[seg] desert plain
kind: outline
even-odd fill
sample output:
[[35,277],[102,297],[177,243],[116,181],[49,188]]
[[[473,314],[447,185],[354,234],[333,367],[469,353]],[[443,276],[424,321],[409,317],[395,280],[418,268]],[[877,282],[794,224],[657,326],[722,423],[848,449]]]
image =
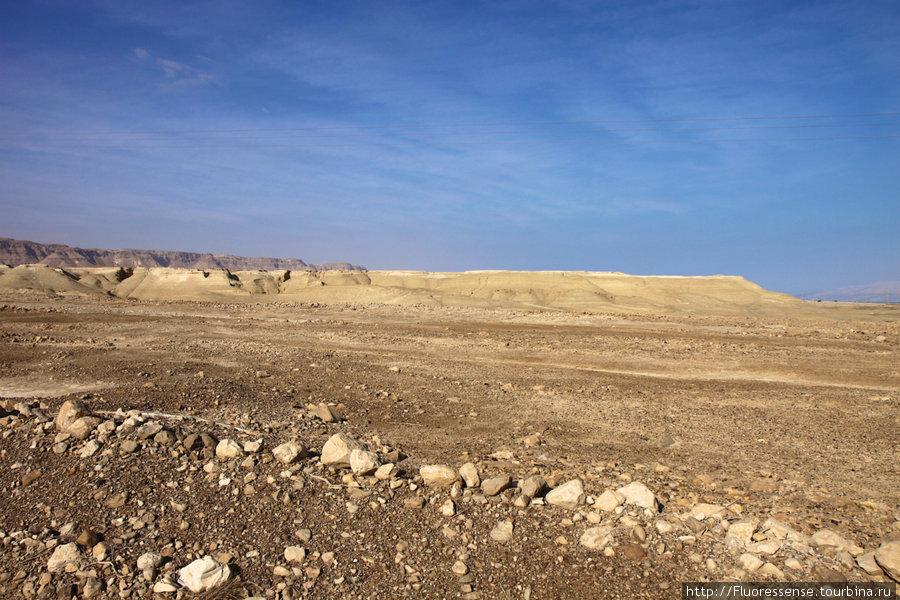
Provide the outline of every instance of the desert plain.
[[734,277],[635,277],[614,273],[251,272],[22,266],[0,270],[0,592],[9,598],[537,598],[678,598],[685,581],[896,581],[900,574],[900,306],[804,302]]

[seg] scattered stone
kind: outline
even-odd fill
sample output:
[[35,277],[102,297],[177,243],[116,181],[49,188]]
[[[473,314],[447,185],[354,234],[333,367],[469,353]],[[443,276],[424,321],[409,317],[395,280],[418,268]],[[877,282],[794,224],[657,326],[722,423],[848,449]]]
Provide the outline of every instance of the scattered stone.
[[323,421],[327,423],[338,422],[339,418],[337,414],[333,411],[331,407],[324,403],[319,403],[315,409],[314,414]]
[[744,553],[738,559],[739,566],[748,572],[755,572],[761,568],[764,564],[762,560],[754,554]]
[[874,553],[874,559],[887,575],[895,581],[900,582],[900,541],[891,541],[882,544]]
[[611,490],[606,490],[595,499],[594,504],[595,508],[608,512],[613,511],[625,502],[625,497],[618,492]]
[[284,551],[284,557],[288,562],[293,563],[302,563],[306,558],[306,551],[303,547],[297,546],[287,546]]
[[42,471],[36,470],[28,473],[22,477],[22,487],[27,487],[33,483],[42,476]]
[[803,567],[801,562],[797,559],[792,557],[785,560],[784,563],[785,567],[794,570],[802,570]]
[[578,541],[581,545],[591,550],[601,551],[605,549],[608,545],[612,543],[614,527],[606,526],[598,526],[586,529]]
[[218,458],[227,459],[233,458],[243,454],[243,449],[241,445],[234,440],[226,438],[221,440],[216,447],[215,453]]
[[839,534],[829,529],[821,529],[814,534],[811,538],[813,545],[820,548],[831,547],[841,551],[846,551],[855,556],[862,554],[863,550],[843,537]]
[[137,560],[137,568],[142,571],[152,569],[156,569],[163,564],[163,558],[160,554],[153,552],[148,552],[141,555]]
[[86,577],[82,587],[82,598],[87,599],[96,598],[102,594],[104,587],[103,583],[97,577]]
[[57,416],[55,423],[57,430],[63,432],[68,432],[69,427],[78,419],[90,415],[90,411],[82,402],[75,400],[68,400],[62,404]]
[[584,503],[586,496],[584,490],[584,486],[583,481],[579,478],[567,482],[553,489],[545,495],[545,500],[548,504],[571,510]]
[[446,488],[451,486],[459,480],[459,476],[454,468],[444,465],[427,465],[420,468],[420,473],[426,486]]
[[88,458],[93,456],[103,445],[97,440],[91,440],[86,443],[82,449],[80,454],[81,458]]
[[618,550],[629,559],[636,561],[640,561],[647,557],[647,551],[639,544],[635,543],[626,543],[619,546]]
[[76,540],[76,543],[83,548],[89,549],[98,544],[100,540],[98,534],[92,530],[88,529],[84,529],[79,535]]
[[352,449],[350,457],[350,467],[353,473],[357,475],[369,475],[375,472],[381,464],[377,454],[365,450],[357,449]]
[[758,573],[777,579],[784,579],[785,576],[783,572],[771,563],[766,562],[758,571]]
[[76,439],[81,440],[86,440],[101,422],[99,418],[91,416],[85,416],[77,419],[65,430]]
[[273,456],[281,463],[287,465],[292,464],[308,455],[308,449],[302,444],[295,441],[290,441],[275,447],[272,451]]
[[625,499],[626,503],[633,504],[651,510],[656,510],[657,506],[657,501],[654,493],[649,490],[643,483],[637,482],[633,482],[617,490]]
[[480,484],[480,475],[477,466],[471,462],[467,462],[460,467],[459,474],[462,478],[468,488],[477,488]]
[[157,594],[172,593],[178,592],[178,588],[175,584],[168,580],[164,579],[154,584],[153,588],[153,592]]
[[140,444],[136,441],[132,440],[125,440],[120,444],[120,449],[121,453],[126,454],[130,454],[136,452],[140,448]]
[[725,512],[725,507],[719,505],[702,503],[694,506],[691,510],[691,516],[697,520],[702,521],[709,517],[718,516]]
[[865,571],[868,575],[875,576],[880,576],[884,574],[883,570],[881,568],[877,563],[874,556],[876,551],[868,551],[856,558],[856,563],[861,570]]
[[752,543],[752,539],[758,525],[758,520],[750,518],[746,518],[730,523],[726,537],[732,537],[739,541],[744,547]]
[[160,423],[153,421],[140,426],[135,432],[137,437],[142,440],[147,440],[154,437],[163,430],[163,426]]
[[450,517],[454,516],[456,512],[456,508],[455,504],[453,500],[448,498],[442,505],[440,511],[442,515],[446,517]]
[[389,463],[382,465],[375,471],[374,476],[379,480],[388,480],[396,476],[399,472],[399,470],[394,463]]
[[200,593],[217,587],[226,582],[231,577],[231,568],[226,564],[221,563],[211,556],[207,555],[203,558],[195,560],[179,571],[179,582],[194,593]]
[[521,494],[530,499],[532,499],[541,494],[546,489],[547,484],[544,478],[538,475],[533,475],[518,483]]
[[488,497],[496,495],[510,486],[512,479],[510,475],[506,474],[501,474],[490,478],[482,482],[482,492]]
[[490,535],[491,539],[498,542],[503,543],[509,542],[512,538],[513,532],[513,522],[510,520],[505,520],[500,522],[491,530]]
[[411,509],[420,509],[424,507],[425,501],[424,497],[418,496],[413,496],[403,500],[404,507]]
[[453,573],[459,576],[463,576],[467,574],[469,570],[467,565],[463,562],[458,560],[454,564],[451,569]]
[[254,454],[260,452],[262,448],[263,442],[261,438],[257,440],[249,441],[243,444],[243,450],[248,453]]
[[362,444],[341,432],[332,436],[325,444],[322,450],[320,459],[323,465],[339,468],[344,467],[350,467],[350,457],[353,450],[363,450]]
[[53,552],[47,563],[47,571],[54,573],[64,570],[69,565],[78,565],[81,557],[77,544],[73,543],[69,543],[55,547]]

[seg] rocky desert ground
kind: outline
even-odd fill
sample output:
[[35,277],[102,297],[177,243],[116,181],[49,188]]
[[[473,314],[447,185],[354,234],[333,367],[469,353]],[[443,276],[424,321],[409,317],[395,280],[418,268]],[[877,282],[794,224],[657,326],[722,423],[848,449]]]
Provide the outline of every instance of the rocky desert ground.
[[[267,273],[253,298],[245,276],[143,274],[129,293],[114,269],[96,273],[17,267],[0,275],[0,593],[5,598],[483,598],[512,599],[679,598],[685,581],[897,581],[900,577],[900,307],[804,303],[728,279],[702,283],[628,280],[607,276],[607,289],[589,304],[587,276],[566,294],[549,296],[562,276],[495,281],[483,274],[439,286],[421,274],[415,292],[376,273],[362,296],[359,281],[307,280],[294,294],[272,292],[287,282]],[[167,276],[238,287],[233,298],[208,289],[189,300],[159,293]]]

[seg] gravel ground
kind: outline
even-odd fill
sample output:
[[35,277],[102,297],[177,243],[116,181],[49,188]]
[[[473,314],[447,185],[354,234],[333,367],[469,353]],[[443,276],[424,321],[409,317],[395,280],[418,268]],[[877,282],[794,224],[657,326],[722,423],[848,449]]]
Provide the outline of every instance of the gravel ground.
[[[706,580],[889,581],[891,542],[900,540],[900,378],[897,319],[872,321],[663,317],[387,306],[237,305],[88,300],[19,295],[0,298],[0,453],[6,468],[0,471],[0,591],[5,597],[68,598],[402,598],[667,598],[680,596],[681,582]],[[322,454],[326,441],[342,432],[374,453],[379,463],[396,465],[375,476],[330,463]],[[472,462],[483,479],[509,474],[509,488],[497,492],[458,480],[429,486],[419,468],[437,463],[457,469]],[[180,569],[208,554],[230,571],[226,583],[196,594],[178,584]],[[573,508],[526,496],[520,484],[533,474],[543,477],[549,489],[579,478],[585,491]],[[646,507],[612,493],[634,481],[644,485],[655,500]],[[65,402],[82,404],[86,419],[72,429],[56,417]],[[302,445],[309,453],[286,465],[271,451],[289,440]],[[235,457],[225,457],[222,440],[238,441]],[[512,523],[509,540],[497,525]],[[881,567],[869,554],[882,548]]]

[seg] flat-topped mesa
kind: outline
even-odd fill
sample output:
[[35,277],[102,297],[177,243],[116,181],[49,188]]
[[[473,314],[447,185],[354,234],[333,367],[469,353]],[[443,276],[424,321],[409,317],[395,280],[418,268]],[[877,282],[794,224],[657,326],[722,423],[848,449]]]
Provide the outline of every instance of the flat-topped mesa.
[[512,310],[550,310],[631,314],[692,314],[756,316],[784,316],[821,308],[788,295],[769,291],[740,277],[719,275],[698,277],[638,276],[609,272],[515,271],[473,271],[458,273],[438,273],[403,271],[380,271],[242,270],[171,268],[54,268],[44,265],[26,265],[0,269],[0,291],[19,291],[57,295],[98,295],[153,301],[183,300],[221,302],[314,302],[326,304],[380,304],[467,307]]

